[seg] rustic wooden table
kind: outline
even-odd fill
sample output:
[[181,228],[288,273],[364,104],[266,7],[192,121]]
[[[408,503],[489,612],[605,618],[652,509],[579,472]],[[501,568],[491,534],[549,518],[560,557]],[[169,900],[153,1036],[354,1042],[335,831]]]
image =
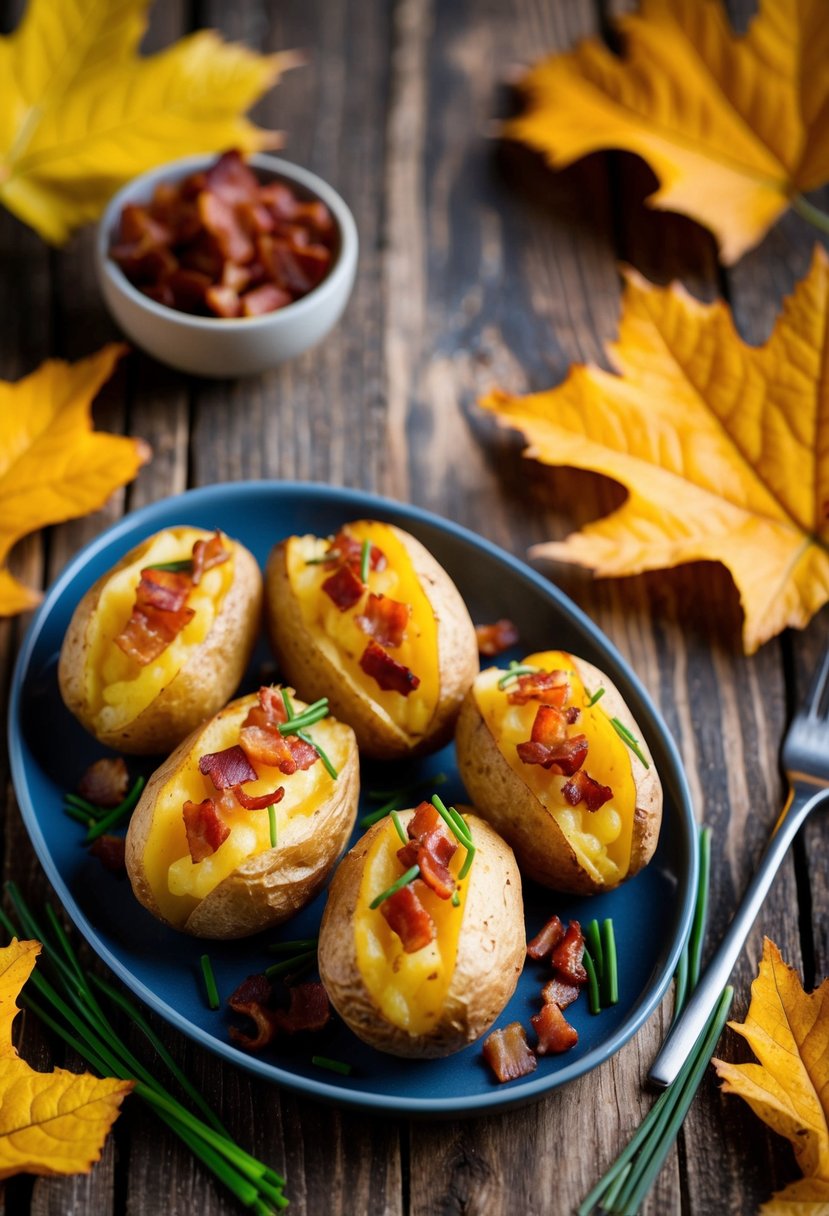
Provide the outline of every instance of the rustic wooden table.
[[[763,341],[785,295],[806,269],[814,237],[791,215],[731,272],[718,268],[712,238],[691,222],[642,208],[654,181],[644,164],[626,155],[596,155],[555,176],[530,154],[492,138],[492,122],[516,104],[504,83],[516,66],[602,30],[609,8],[593,0],[289,0],[167,1],[156,5],[145,46],[156,49],[198,22],[261,49],[306,48],[310,58],[265,100],[255,117],[287,132],[286,155],[329,178],[351,204],[360,229],[361,255],[356,289],[344,320],[323,346],[268,376],[238,383],[188,380],[135,353],[100,397],[94,413],[99,428],[143,436],[156,453],[137,481],[97,516],[30,538],[14,553],[14,570],[34,585],[46,585],[83,543],[125,512],[187,487],[238,479],[299,478],[374,490],[427,507],[471,527],[520,556],[533,541],[559,536],[620,502],[621,490],[595,476],[533,469],[476,408],[476,395],[496,384],[518,392],[559,382],[572,360],[606,361],[602,346],[616,334],[622,259],[659,282],[678,276],[703,299],[724,293],[747,340]],[[641,1084],[664,1032],[669,1002],[616,1057],[591,1074],[527,1109],[491,1118],[415,1123],[342,1112],[284,1093],[226,1065],[161,1026],[161,1034],[244,1145],[285,1173],[294,1215],[568,1213],[620,1149],[652,1101]],[[750,660],[740,656],[738,598],[723,568],[710,565],[597,584],[577,569],[558,567],[550,573],[627,656],[658,703],[682,752],[699,817],[715,829],[710,937],[722,932],[778,813],[783,794],[777,756],[784,725],[829,634],[826,609],[804,633],[773,640]],[[232,1212],[235,1205],[138,1104],[129,1101],[99,1164],[87,1178],[10,1180],[4,1187],[5,1213],[156,1216]],[[50,355],[78,358],[115,336],[93,282],[90,230],[56,253],[4,212],[0,216],[0,376],[15,379]],[[736,1098],[724,1099],[709,1075],[645,1210],[653,1215],[748,1213],[795,1173],[792,1154]],[[829,823],[809,823],[779,875],[735,975],[737,1016],[742,1017],[765,932],[811,985],[829,971]],[[36,900],[46,894],[0,754],[0,779],[6,789],[2,866]],[[26,621],[0,621],[0,704],[5,704],[12,667]],[[66,1058],[59,1046],[26,1017],[20,1047],[37,1067]],[[743,1050],[727,1035],[719,1051],[729,1058]],[[13,26],[20,8],[5,5],[3,28]],[[753,6],[729,4],[738,24]]]

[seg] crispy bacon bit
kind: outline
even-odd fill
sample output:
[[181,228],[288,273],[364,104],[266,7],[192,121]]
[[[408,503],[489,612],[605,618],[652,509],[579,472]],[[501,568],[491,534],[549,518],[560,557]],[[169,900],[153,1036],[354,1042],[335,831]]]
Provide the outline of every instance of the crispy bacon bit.
[[565,935],[564,927],[559,917],[554,915],[544,925],[537,935],[527,944],[527,955],[534,960],[541,960],[551,954],[553,950],[563,939]]
[[249,761],[277,768],[287,776],[296,772],[298,766],[294,758],[290,741],[282,736],[276,728],[268,726],[243,726],[240,731],[240,745]]
[[387,596],[370,593],[363,614],[355,616],[355,622],[362,632],[384,647],[397,648],[402,644],[411,614],[411,606],[407,603],[396,601]]
[[98,859],[107,870],[117,875],[126,874],[125,857],[125,838],[108,834],[104,834],[97,838],[88,850],[90,854]]
[[290,990],[290,1005],[288,1010],[276,1009],[273,1014],[274,1020],[279,1029],[289,1035],[304,1032],[317,1032],[323,1029],[329,1022],[331,1015],[330,1005],[326,991],[320,982],[310,982],[294,985]]
[[259,705],[250,710],[243,725],[279,725],[285,723],[287,716],[283,698],[279,689],[271,686],[261,686],[258,693]]
[[553,970],[561,978],[572,984],[581,985],[587,983],[587,973],[582,962],[585,944],[579,921],[570,920],[564,939],[554,949],[551,956]]
[[392,930],[400,937],[405,953],[414,953],[426,946],[436,937],[436,930],[433,920],[422,904],[415,889],[415,883],[409,883],[384,901],[379,909]]
[[544,1002],[554,1003],[562,1010],[577,1000],[582,990],[580,986],[567,983],[555,976],[543,986],[541,995]]
[[217,529],[208,540],[197,540],[193,546],[191,575],[192,585],[198,586],[205,572],[229,559],[230,554],[224,547],[222,535]]
[[199,760],[199,771],[210,779],[217,790],[221,790],[257,779],[257,775],[241,746],[235,745],[219,752],[203,755]]
[[519,631],[514,623],[510,619],[502,618],[492,624],[479,625],[475,627],[479,653],[486,657],[496,657],[517,643],[520,639]]
[[365,589],[358,575],[350,564],[343,564],[322,583],[322,590],[334,603],[341,613],[357,605],[363,594]]
[[82,775],[77,786],[77,793],[89,802],[102,807],[113,808],[123,801],[126,795],[129,781],[126,763],[122,757],[100,759],[89,766]]
[[600,784],[587,774],[582,768],[572,775],[570,780],[562,786],[562,794],[571,805],[576,806],[583,800],[589,811],[596,811],[613,797],[613,791],[611,787]]
[[[535,739],[516,745],[516,749],[522,762],[526,764],[537,764],[556,774],[570,776],[583,764],[588,752],[588,743],[585,735],[574,735],[555,742],[547,743]],[[533,728],[533,735],[535,735],[539,716],[546,711],[560,715],[564,727],[563,717],[558,710],[545,706],[541,706]]]
[[543,1006],[541,1011],[530,1019],[538,1035],[537,1054],[541,1056],[564,1053],[578,1043],[578,1033],[566,1020],[558,1004],[547,1001]]
[[230,1037],[240,1047],[251,1052],[260,1051],[271,1043],[277,1032],[276,1010],[271,1009],[272,987],[270,982],[263,973],[247,977],[228,999],[228,1005],[236,1013],[247,1016],[253,1021],[256,1033],[252,1035],[247,1034],[233,1026],[230,1027]]
[[245,809],[252,810],[265,809],[280,802],[284,796],[285,791],[283,785],[270,793],[257,796],[250,795],[245,792],[241,785],[235,785],[232,789],[233,794],[238,803]]
[[580,717],[581,711],[577,706],[569,706],[564,712],[565,719],[570,726],[576,723]]
[[290,738],[289,743],[294,763],[299,770],[304,771],[310,768],[319,758],[319,754],[313,746],[300,739],[294,738]]
[[446,830],[442,819],[433,805],[427,802],[422,802],[409,822],[407,830],[411,842],[397,851],[397,856],[405,870],[416,863],[420,868],[420,878],[440,898],[449,899],[455,890],[455,880],[447,865],[457,849],[457,844]]
[[192,583],[189,574],[149,569],[142,570],[132,612],[123,630],[114,640],[118,647],[141,666],[146,666],[162,653],[194,616],[194,610],[183,606]]
[[555,670],[551,672],[541,671],[519,676],[516,686],[508,694],[509,704],[525,704],[532,700],[538,700],[547,705],[559,707],[563,706],[569,694],[570,688],[565,671]]
[[183,806],[183,815],[189,850],[193,862],[197,863],[214,854],[230,833],[230,829],[220,818],[214,801],[209,798],[197,804],[187,799]]
[[[362,542],[342,528],[334,537],[331,542],[327,554],[328,560],[348,563],[356,568],[358,573],[362,559]],[[370,548],[369,567],[371,571],[383,571],[387,566],[387,558],[381,549],[373,543]]]
[[531,1074],[537,1067],[537,1057],[528,1045],[524,1029],[520,1023],[514,1022],[502,1029],[496,1030],[483,1042],[483,1054],[499,1082],[506,1082]]
[[373,640],[370,640],[360,660],[360,666],[364,672],[376,681],[382,691],[395,691],[406,697],[420,686],[420,679],[406,666],[398,662]]

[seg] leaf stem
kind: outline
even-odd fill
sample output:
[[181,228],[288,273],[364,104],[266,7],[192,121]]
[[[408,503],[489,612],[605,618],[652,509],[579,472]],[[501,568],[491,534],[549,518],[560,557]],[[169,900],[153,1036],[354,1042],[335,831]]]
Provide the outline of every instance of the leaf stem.
[[829,233],[829,214],[814,205],[801,194],[795,194],[791,200],[791,207],[795,212],[822,232]]

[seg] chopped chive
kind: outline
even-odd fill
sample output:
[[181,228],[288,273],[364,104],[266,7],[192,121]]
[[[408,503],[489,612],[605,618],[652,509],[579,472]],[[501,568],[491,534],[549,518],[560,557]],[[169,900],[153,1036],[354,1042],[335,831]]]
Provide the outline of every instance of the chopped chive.
[[90,828],[95,824],[96,820],[86,812],[72,805],[65,804],[63,808],[65,814],[74,819],[85,827]]
[[618,980],[616,947],[613,922],[611,918],[607,918],[602,922],[601,931],[604,965],[602,983],[602,1002],[605,1007],[618,1003]]
[[361,818],[359,822],[361,827],[366,828],[372,826],[387,815],[393,810],[402,810],[411,795],[423,789],[443,784],[448,780],[447,774],[441,772],[433,776],[397,790],[368,791],[367,796],[371,800],[384,799],[383,805],[370,812]]
[[270,954],[281,954],[288,953],[292,954],[303,953],[317,946],[318,938],[314,938],[296,939],[269,944],[266,948]]
[[214,1011],[220,1009],[220,999],[211,961],[208,954],[203,954],[200,959],[209,1008]]
[[454,807],[447,807],[438,795],[433,795],[431,800],[433,805],[462,844],[471,840],[471,835],[467,825]]
[[688,990],[688,947],[687,941],[680,955],[674,977],[674,1004],[672,1022],[676,1021],[684,1006]]
[[328,716],[328,708],[326,704],[313,709],[308,709],[285,722],[278,725],[279,732],[283,735],[297,734],[299,730],[313,725]]
[[303,730],[296,731],[298,739],[299,738],[314,748],[327,771],[333,780],[338,779],[338,773],[323,747]]
[[606,690],[605,687],[600,687],[594,694],[590,695],[587,703],[587,707],[591,707],[597,703],[605,694]]
[[277,830],[276,807],[273,803],[268,806],[269,832],[270,847],[275,848],[277,844]]
[[710,854],[711,828],[702,828],[699,833],[699,875],[695,908],[688,948],[688,976],[690,988],[694,989],[699,978],[702,949],[707,919],[710,872]]
[[367,585],[369,576],[369,572],[371,548],[371,543],[368,539],[364,539],[362,543],[361,553],[360,574],[360,579],[363,584]]
[[384,818],[389,815],[391,811],[401,809],[404,801],[406,800],[405,795],[400,795],[391,799],[380,807],[360,819],[360,826],[364,828],[370,827]]
[[351,1074],[353,1070],[353,1065],[327,1057],[314,1055],[311,1059],[312,1064],[318,1067],[347,1076]]
[[404,829],[398,813],[396,809],[391,810],[390,815],[396,829],[397,833],[404,845],[408,844],[409,840],[405,830]]
[[78,809],[86,812],[91,817],[98,819],[106,812],[106,808],[89,802],[81,797],[72,793],[63,793],[64,801]]
[[584,936],[596,970],[597,978],[601,981],[603,976],[604,968],[604,957],[599,925],[597,919],[592,919],[586,927]]
[[470,839],[469,843],[464,842],[464,846],[467,850],[465,859],[462,867],[458,875],[459,880],[464,879],[468,874],[475,857],[476,851],[476,847],[472,844]]
[[599,985],[596,968],[592,957],[589,950],[585,948],[582,959],[584,967],[587,973],[588,981],[587,985],[588,991],[588,1003],[591,1014],[595,1015],[601,1013],[601,1005],[599,993]]
[[91,844],[99,837],[115,826],[132,811],[138,802],[146,781],[143,776],[138,776],[132,788],[123,801],[90,827],[84,840],[84,844]]
[[610,719],[611,723],[619,736],[634,753],[646,768],[650,767],[649,763],[642,751],[638,741],[631,731],[617,718],[615,717]]
[[287,718],[290,720],[296,716],[290,694],[287,689],[283,687],[280,690]]
[[504,689],[509,682],[526,674],[533,674],[540,670],[539,668],[522,664],[514,660],[510,662],[508,671],[498,679],[498,689]]
[[176,572],[188,572],[192,571],[192,558],[171,561],[153,564],[142,568],[150,570]]
[[337,551],[332,550],[327,553],[319,556],[304,560],[304,565],[314,565],[327,564],[331,562],[336,561],[339,555],[338,555]]
[[318,950],[314,947],[290,957],[279,963],[274,964],[265,969],[264,975],[269,979],[288,974],[316,960]]
[[451,900],[452,906],[456,908],[460,906],[460,896],[458,890],[455,890],[452,896]]
[[373,899],[369,905],[370,910],[374,910],[380,906],[383,902],[395,894],[418,876],[421,870],[417,864],[411,867],[402,875],[389,887]]

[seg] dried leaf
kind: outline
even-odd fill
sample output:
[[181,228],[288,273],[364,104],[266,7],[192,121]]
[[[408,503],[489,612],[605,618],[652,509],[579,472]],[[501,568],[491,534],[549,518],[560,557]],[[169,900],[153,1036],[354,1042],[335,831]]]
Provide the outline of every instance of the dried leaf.
[[615,479],[630,491],[622,508],[560,542],[535,546],[531,555],[578,563],[606,576],[632,574],[698,560],[718,560],[729,568],[739,592],[744,613],[743,642],[749,653],[786,626],[802,627],[829,598],[829,257],[817,247],[809,273],[785,303],[770,340],[761,348],[749,347],[738,336],[725,303],[705,305],[693,299],[679,285],[659,289],[628,271],[618,342],[608,349],[619,376],[591,367],[575,366],[561,387],[521,398],[496,391],[481,402],[504,424],[522,431],[530,444],[525,454],[549,464],[594,470]]
[[21,1172],[43,1175],[71,1174],[89,1171],[100,1156],[103,1145],[123,1099],[133,1089],[133,1082],[72,1073],[61,1069],[48,1073],[36,1072],[18,1056],[11,1042],[12,1021],[18,1012],[16,998],[32,971],[40,946],[39,942],[13,940],[9,946],[0,949],[0,1180]]
[[759,1063],[736,1064],[714,1059],[717,1074],[724,1080],[723,1092],[739,1094],[771,1129],[790,1140],[804,1178],[779,1192],[761,1210],[767,1216],[827,1216],[829,1199],[829,978],[807,996],[796,973],[784,963],[777,946],[766,938],[758,976],[752,985],[752,998],[744,1024],[730,1023],[730,1027],[747,1040]]
[[711,229],[719,240],[723,262],[733,263],[758,242],[789,205],[793,196],[815,189],[829,178],[829,23],[826,19],[826,0],[760,0],[759,11],[743,38],[733,35],[720,0],[641,0],[639,12],[621,17],[617,23],[626,49],[622,60],[595,39],[585,40],[572,52],[540,61],[522,81],[530,100],[528,112],[506,125],[506,133],[543,151],[556,169],[598,149],[621,148],[641,155],[656,172],[662,187],[647,201],[654,207],[685,213]]
[[236,147],[246,152],[280,144],[279,135],[260,129],[241,117],[298,57],[292,53],[261,56],[240,45],[225,44],[214,31],[199,31],[152,56],[138,57],[137,48],[145,29],[149,0],[122,0],[117,5],[90,0],[31,0],[16,32],[0,40],[0,201],[47,240],[60,245],[75,227],[98,217],[109,198],[125,182],[149,168],[187,154]]
[[84,515],[102,506],[114,490],[132,480],[151,452],[141,440],[93,432],[91,418],[91,402],[127,348],[120,344],[112,344],[73,365],[60,360],[48,360],[34,372],[16,383],[0,382],[0,615],[8,615],[32,607],[40,596],[18,583],[2,565],[16,540],[40,527]]

